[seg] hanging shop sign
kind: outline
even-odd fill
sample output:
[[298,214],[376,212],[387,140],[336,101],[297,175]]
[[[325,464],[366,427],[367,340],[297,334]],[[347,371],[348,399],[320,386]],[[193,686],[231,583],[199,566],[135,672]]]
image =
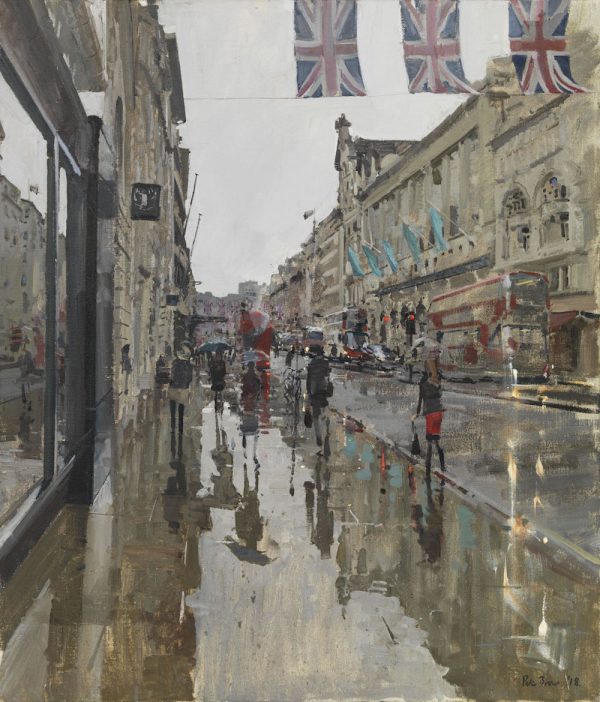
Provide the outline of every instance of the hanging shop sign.
[[160,219],[160,198],[161,186],[153,184],[135,183],[132,186],[131,216],[133,220],[150,220],[155,221]]

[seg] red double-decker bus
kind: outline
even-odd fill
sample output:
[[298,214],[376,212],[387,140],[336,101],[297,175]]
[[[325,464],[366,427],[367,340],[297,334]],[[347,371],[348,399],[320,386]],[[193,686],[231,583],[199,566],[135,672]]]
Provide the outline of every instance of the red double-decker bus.
[[449,377],[458,376],[480,379],[488,376],[494,378],[503,377],[509,370],[513,381],[541,380],[547,378],[549,365],[549,297],[547,280],[542,274],[529,272],[513,272],[493,277],[437,296],[431,302],[428,314],[428,337],[441,343],[439,364]]

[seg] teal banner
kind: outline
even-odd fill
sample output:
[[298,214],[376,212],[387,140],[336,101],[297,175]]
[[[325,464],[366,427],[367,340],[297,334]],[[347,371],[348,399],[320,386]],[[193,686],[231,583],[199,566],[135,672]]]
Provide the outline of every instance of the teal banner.
[[421,259],[421,253],[419,241],[419,238],[407,224],[403,223],[403,233],[406,240],[408,244],[410,251],[415,263],[419,264]]
[[389,241],[383,241],[382,244],[385,254],[387,260],[389,264],[392,273],[398,272],[397,271],[399,267],[391,245]]
[[351,265],[353,275],[358,276],[363,276],[365,275],[361,267],[360,261],[358,255],[352,247],[348,247],[348,259]]
[[374,274],[379,277],[383,277],[383,273],[379,265],[376,253],[369,247],[363,243],[362,247],[370,267],[373,273]]
[[432,207],[430,210],[430,215],[435,241],[436,247],[440,252],[444,252],[448,251],[447,243],[444,237],[443,228],[443,221],[439,211]]

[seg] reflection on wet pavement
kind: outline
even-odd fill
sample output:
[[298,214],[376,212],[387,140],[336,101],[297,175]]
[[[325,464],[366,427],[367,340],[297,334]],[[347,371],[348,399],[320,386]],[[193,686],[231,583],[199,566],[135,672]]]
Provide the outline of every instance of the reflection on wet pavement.
[[598,592],[551,571],[539,556],[529,551],[517,531],[507,532],[474,512],[447,486],[425,477],[370,436],[330,414],[324,446],[316,447],[312,433],[286,405],[277,382],[258,398],[239,398],[232,389],[217,409],[200,387],[183,436],[171,435],[165,407],[157,403],[155,421],[123,434],[117,473],[92,509],[66,508],[1,594],[0,608],[0,700],[167,700],[238,701],[427,699],[582,699],[594,697],[598,688]]

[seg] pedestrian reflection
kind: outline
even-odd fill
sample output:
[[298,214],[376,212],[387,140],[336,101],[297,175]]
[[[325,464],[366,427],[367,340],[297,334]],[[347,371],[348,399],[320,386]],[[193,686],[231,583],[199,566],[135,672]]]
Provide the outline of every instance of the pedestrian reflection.
[[237,539],[230,536],[225,538],[225,543],[234,555],[240,560],[263,566],[272,562],[277,556],[279,549],[278,544],[268,536],[264,521],[260,514],[260,503],[258,495],[260,470],[255,466],[254,472],[254,487],[250,489],[247,464],[244,462],[244,481],[243,496],[235,511],[235,528]]
[[434,563],[440,559],[443,539],[443,521],[442,510],[444,499],[444,484],[442,481],[435,500],[434,498],[430,478],[426,477],[427,512],[425,516],[421,504],[413,502],[411,509],[411,526],[418,535],[418,542],[423,550],[425,557],[424,562]]
[[186,467],[183,461],[182,435],[180,434],[177,440],[173,434],[171,436],[171,460],[168,465],[176,473],[167,478],[166,486],[162,494],[163,508],[163,515],[169,526],[173,532],[177,532],[181,526],[183,505],[187,492],[187,486]]
[[311,538],[312,543],[315,544],[321,553],[321,559],[327,559],[331,558],[331,553],[330,548],[333,543],[334,523],[334,518],[333,511],[329,509],[328,501],[330,496],[329,488],[330,472],[328,468],[323,469],[321,456],[319,456],[314,470],[316,495],[316,524],[312,531]]
[[260,506],[258,497],[259,471],[255,471],[255,477],[254,488],[250,490],[248,475],[247,464],[244,464],[244,480],[243,497],[235,512],[235,526],[236,532],[240,540],[244,542],[245,546],[250,549],[256,550],[258,543],[262,538],[263,534],[263,523],[259,509]]
[[233,480],[233,456],[228,445],[227,435],[224,428],[220,424],[220,415],[215,411],[215,433],[216,441],[215,448],[211,452],[211,456],[217,469],[217,473],[210,476],[213,484],[213,496],[216,507],[233,509],[239,503],[240,495],[235,486]]
[[29,453],[31,449],[31,426],[34,422],[32,406],[31,402],[24,402],[19,419],[19,423],[18,436],[20,440],[20,447],[24,453]]

